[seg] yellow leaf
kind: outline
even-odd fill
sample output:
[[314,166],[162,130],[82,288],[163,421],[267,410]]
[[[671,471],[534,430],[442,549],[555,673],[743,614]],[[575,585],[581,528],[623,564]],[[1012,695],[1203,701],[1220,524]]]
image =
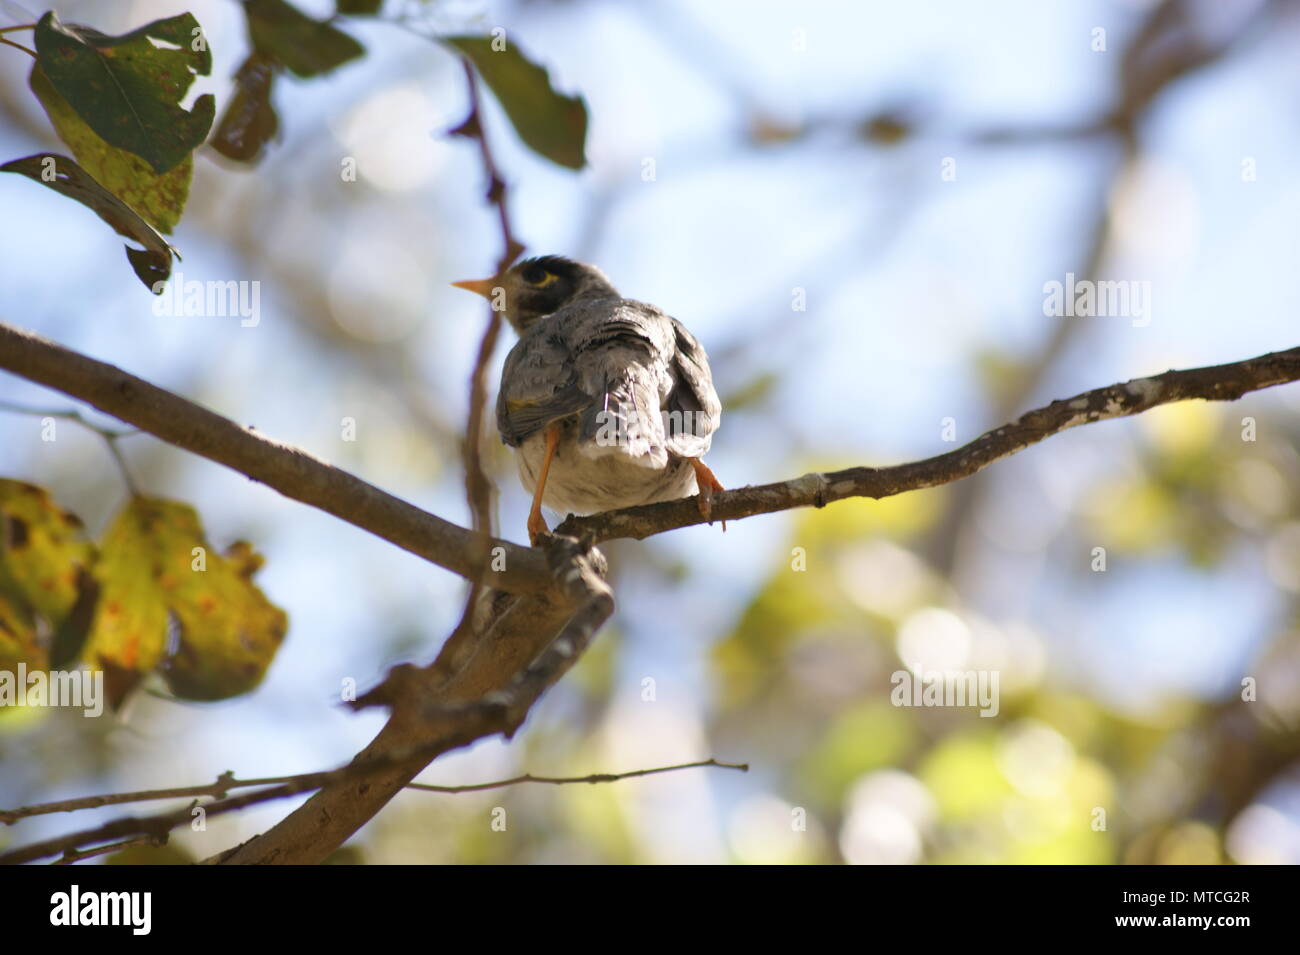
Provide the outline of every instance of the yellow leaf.
[[[262,561],[245,542],[236,543],[224,558],[211,550],[195,510],[182,503],[137,497],[118,516],[105,538],[100,565],[101,603],[87,652],[89,661],[107,671],[111,701],[116,705],[147,672],[159,667],[172,690],[183,699],[220,700],[253,689],[261,680],[288,628],[284,612],[272,604],[250,579]],[[176,624],[177,644],[174,654],[167,656],[168,620]]]

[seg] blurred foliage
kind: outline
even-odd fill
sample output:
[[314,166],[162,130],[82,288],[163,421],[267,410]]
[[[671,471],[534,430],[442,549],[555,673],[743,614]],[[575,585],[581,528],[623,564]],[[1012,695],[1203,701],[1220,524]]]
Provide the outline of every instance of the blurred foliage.
[[[15,678],[22,663],[28,671],[67,667],[81,661],[104,676],[109,705],[118,709],[143,678],[157,668],[174,693],[186,700],[219,700],[247,692],[259,684],[285,635],[287,618],[250,580],[262,563],[246,542],[235,542],[224,556],[211,551],[195,511],[187,505],[132,495],[96,548],[85,537],[80,520],[55,506],[45,490],[22,482],[0,479],[0,674]],[[175,626],[174,645],[169,647],[169,633]]]
[[[889,672],[907,668],[904,630],[938,606],[968,621],[969,646],[948,664],[962,670],[981,659],[981,643],[996,637],[940,578],[903,547],[926,531],[940,495],[918,494],[801,514],[788,543],[807,550],[806,568],[778,566],[713,651],[718,697],[714,736],[725,752],[764,752],[775,777],[788,781],[779,793],[841,833],[840,854],[855,861],[926,861],[942,863],[1218,863],[1224,858],[1222,829],[1247,797],[1228,788],[1257,793],[1272,782],[1277,759],[1239,763],[1230,778],[1211,768],[1246,740],[1221,737],[1221,722],[1250,723],[1250,734],[1282,760],[1300,750],[1300,721],[1292,714],[1284,727],[1250,700],[1170,701],[1157,724],[1118,715],[1102,700],[1063,690],[1058,679],[1042,672],[1023,683],[1011,680],[1015,660],[1002,670],[1001,712],[988,720],[972,709],[900,708],[889,703]],[[1178,555],[1194,573],[1206,573],[1250,541],[1296,519],[1300,478],[1293,422],[1270,420],[1259,427],[1292,429],[1292,441],[1261,443],[1240,440],[1220,407],[1186,402],[1145,415],[1139,426],[1139,466],[1089,488],[1064,551],[1096,541],[1132,561]],[[854,796],[866,781],[901,768],[922,786],[927,812],[909,818],[906,799]],[[1293,603],[1300,586],[1300,552],[1291,549],[1285,574]],[[892,819],[893,830],[854,823],[861,816]],[[1277,672],[1256,659],[1240,675]],[[1275,684],[1269,695],[1276,705],[1293,692]],[[1296,642],[1279,627],[1272,640]],[[901,850],[899,829],[913,833]],[[1252,473],[1249,483],[1224,477]],[[837,857],[828,846],[821,861]]]

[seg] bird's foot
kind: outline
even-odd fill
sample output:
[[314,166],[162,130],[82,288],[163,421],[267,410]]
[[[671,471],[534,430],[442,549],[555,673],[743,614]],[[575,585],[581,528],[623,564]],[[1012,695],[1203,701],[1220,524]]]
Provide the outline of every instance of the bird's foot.
[[539,511],[535,511],[530,513],[527,524],[527,528],[531,545],[535,547],[540,545],[544,537],[549,535],[549,530],[544,519]]
[[[711,524],[712,501],[714,493],[727,490],[702,460],[692,458],[691,464],[695,472],[698,490],[697,505],[701,516]],[[721,522],[722,530],[726,530],[725,520]]]

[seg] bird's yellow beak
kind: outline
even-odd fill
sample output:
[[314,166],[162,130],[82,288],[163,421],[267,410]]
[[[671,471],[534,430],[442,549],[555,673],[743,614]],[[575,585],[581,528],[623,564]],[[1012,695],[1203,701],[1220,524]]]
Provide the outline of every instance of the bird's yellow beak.
[[497,279],[491,279],[461,281],[450,283],[455,287],[468,290],[486,298],[490,297],[493,289],[499,284]]

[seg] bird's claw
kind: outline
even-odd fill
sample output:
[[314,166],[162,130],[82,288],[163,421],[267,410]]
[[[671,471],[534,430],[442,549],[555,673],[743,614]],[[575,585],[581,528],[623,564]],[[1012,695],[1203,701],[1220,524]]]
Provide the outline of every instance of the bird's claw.
[[[698,459],[692,459],[692,465],[695,471],[698,490],[697,501],[698,510],[707,523],[712,523],[712,512],[713,496],[715,492],[725,491],[725,487],[721,484],[711,470]],[[721,522],[722,530],[726,530],[725,520]]]
[[545,521],[540,513],[530,514],[527,524],[527,528],[531,545],[535,547],[540,545],[544,539],[550,535],[550,532]]

